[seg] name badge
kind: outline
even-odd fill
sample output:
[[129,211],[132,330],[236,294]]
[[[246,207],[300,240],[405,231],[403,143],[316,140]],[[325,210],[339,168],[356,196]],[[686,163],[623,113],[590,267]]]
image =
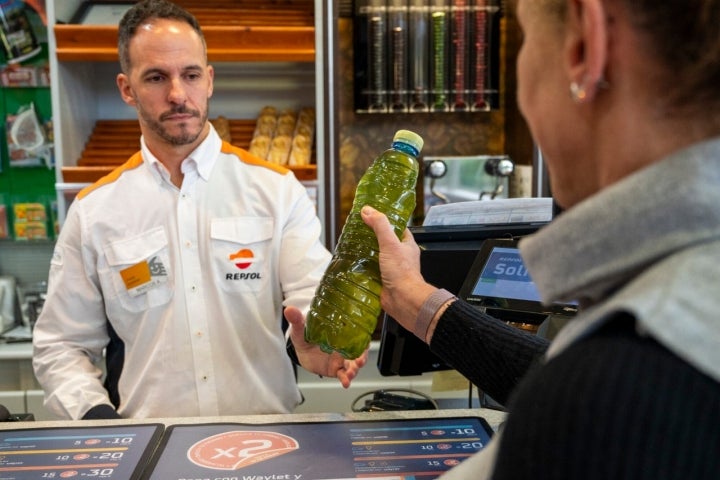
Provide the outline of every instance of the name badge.
[[167,272],[165,266],[157,255],[149,260],[145,260],[124,269],[119,272],[130,297],[136,297],[167,282]]

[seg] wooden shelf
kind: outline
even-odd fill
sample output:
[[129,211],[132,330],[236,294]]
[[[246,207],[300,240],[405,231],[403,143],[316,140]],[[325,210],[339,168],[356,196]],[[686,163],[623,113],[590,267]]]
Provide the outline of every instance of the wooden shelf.
[[[274,61],[311,62],[315,61],[314,4],[312,0],[286,0],[282,1],[248,0],[186,0],[176,2],[195,15],[202,26],[208,48],[208,61]],[[66,24],[59,24],[54,26],[57,49],[57,58],[62,61],[117,61],[117,26]]]
[[[111,172],[116,166],[67,166],[62,168],[64,183],[73,184],[80,184],[93,183]],[[312,165],[297,167],[288,167],[294,174],[298,180],[305,181],[313,181],[317,179],[317,172],[316,165]]]
[[[315,62],[314,0],[176,0],[177,3],[192,13],[202,26],[208,49],[208,61],[239,62]],[[69,183],[87,183],[95,181],[125,161],[139,149],[140,130],[137,120],[98,120],[76,165],[61,166],[63,181]],[[56,24],[54,28],[57,60],[63,61],[118,62],[117,45],[118,30],[116,25]],[[231,143],[247,150],[255,127],[255,120],[230,120]],[[290,168],[300,180],[316,180],[316,165]]]
[[[137,120],[98,120],[81,156],[77,161],[77,166],[62,166],[62,173],[63,181],[67,183],[90,183],[94,182],[128,160],[135,153],[140,149],[139,141],[141,133]],[[247,150],[255,128],[256,120],[237,120],[229,119],[229,125],[230,135],[232,144]],[[299,180],[313,180],[317,178],[316,165],[312,164],[303,167],[288,166]]]

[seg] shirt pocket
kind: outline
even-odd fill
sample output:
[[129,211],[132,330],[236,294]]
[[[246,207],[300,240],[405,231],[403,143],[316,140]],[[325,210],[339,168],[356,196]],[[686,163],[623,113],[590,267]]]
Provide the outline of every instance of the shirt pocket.
[[107,245],[104,249],[109,269],[109,273],[119,304],[126,310],[133,312],[140,312],[167,304],[173,296],[173,284],[171,270],[168,239],[163,227],[157,227],[130,238],[117,241]]
[[234,217],[212,219],[210,232],[213,270],[214,277],[224,292],[238,294],[263,291],[270,280],[271,274],[271,257],[274,222],[272,218],[264,217]]

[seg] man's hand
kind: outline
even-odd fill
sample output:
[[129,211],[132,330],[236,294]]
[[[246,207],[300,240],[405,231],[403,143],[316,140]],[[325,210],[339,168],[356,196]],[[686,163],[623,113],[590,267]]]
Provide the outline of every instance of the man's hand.
[[296,353],[302,367],[309,371],[318,375],[337,378],[344,388],[348,388],[360,369],[366,364],[368,354],[367,350],[359,357],[353,360],[347,360],[338,353],[327,354],[316,345],[306,342],[304,336],[305,318],[301,311],[294,307],[290,306],[285,308],[284,315],[290,325],[290,338],[295,348]]

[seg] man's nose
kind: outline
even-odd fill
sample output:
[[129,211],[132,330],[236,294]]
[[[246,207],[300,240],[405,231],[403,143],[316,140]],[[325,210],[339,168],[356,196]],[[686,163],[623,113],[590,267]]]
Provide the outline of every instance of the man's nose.
[[182,83],[181,79],[172,79],[170,83],[170,89],[168,93],[168,99],[171,103],[178,104],[184,104],[186,100],[186,94],[184,86]]

